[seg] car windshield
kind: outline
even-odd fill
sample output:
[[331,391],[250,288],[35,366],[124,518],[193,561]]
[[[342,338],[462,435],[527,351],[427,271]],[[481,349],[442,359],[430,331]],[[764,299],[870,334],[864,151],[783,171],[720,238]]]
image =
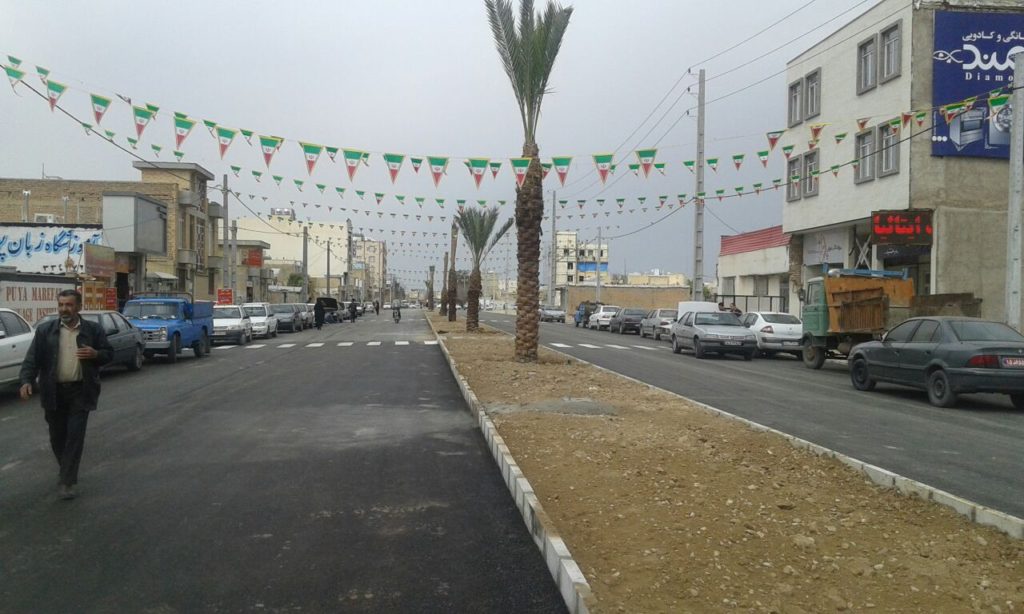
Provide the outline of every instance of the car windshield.
[[769,314],[762,314],[762,318],[767,322],[773,324],[793,324],[797,325],[801,324],[801,320],[795,316],[789,314],[771,313]]
[[271,311],[276,314],[289,314],[293,313],[293,308],[289,305],[278,304],[280,305],[271,305]]
[[735,315],[729,312],[706,312],[704,313],[696,313],[694,321],[694,325],[740,326],[741,326],[739,318]]
[[960,341],[1005,341],[1024,342],[1024,336],[1005,324],[995,322],[966,320],[953,320],[948,323]]
[[236,319],[241,317],[238,307],[215,307],[213,311],[213,318],[218,319]]
[[629,316],[642,316],[646,315],[647,311],[642,309],[626,309],[622,314]]
[[660,317],[664,318],[668,318],[675,319],[677,316],[677,310],[661,310]]
[[243,308],[246,314],[253,316],[258,316],[262,317],[267,315],[266,308],[263,306],[256,305],[258,306],[247,306]]
[[173,303],[132,303],[130,302],[126,304],[123,312],[126,317],[138,319],[175,319],[177,316],[177,305]]

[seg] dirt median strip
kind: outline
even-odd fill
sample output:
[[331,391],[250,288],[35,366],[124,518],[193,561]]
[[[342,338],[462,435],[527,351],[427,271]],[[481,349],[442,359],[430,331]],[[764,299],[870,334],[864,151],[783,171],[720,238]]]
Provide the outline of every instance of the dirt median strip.
[[[882,611],[1018,611],[1024,601],[1024,544],[993,529],[973,524],[950,509],[878,486],[836,460],[793,447],[780,436],[717,417],[689,402],[543,349],[539,364],[515,363],[511,337],[491,330],[481,334],[465,334],[463,322],[435,321],[460,372],[479,399],[590,583],[596,604],[592,611],[707,611],[735,608],[765,611],[808,612],[843,609],[878,609]],[[614,413],[564,413],[557,410],[561,399],[589,399]]]

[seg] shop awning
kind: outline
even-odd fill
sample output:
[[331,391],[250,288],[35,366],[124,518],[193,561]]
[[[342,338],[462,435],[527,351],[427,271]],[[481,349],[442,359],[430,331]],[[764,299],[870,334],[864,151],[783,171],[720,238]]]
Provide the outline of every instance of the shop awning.
[[150,271],[146,273],[146,278],[152,279],[167,280],[175,280],[179,279],[174,275],[169,274],[157,271]]

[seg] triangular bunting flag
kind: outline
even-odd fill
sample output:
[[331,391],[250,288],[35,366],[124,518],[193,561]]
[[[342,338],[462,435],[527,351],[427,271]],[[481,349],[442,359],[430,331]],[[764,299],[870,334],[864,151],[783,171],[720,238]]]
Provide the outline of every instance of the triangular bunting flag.
[[717,172],[718,158],[707,158],[706,161],[707,166],[714,172]]
[[323,150],[323,146],[318,144],[299,142],[301,148],[302,148],[307,167],[307,171],[310,176]]
[[108,109],[111,103],[111,99],[97,94],[90,94],[91,105],[97,125],[100,124],[104,115]]
[[441,178],[446,173],[449,157],[428,156],[427,161],[436,187],[437,187]]
[[51,110],[53,111],[59,99],[65,91],[67,86],[58,82],[51,80],[46,81],[47,96]]
[[614,154],[594,154],[593,159],[602,184],[604,184],[610,171],[613,160]]
[[283,180],[283,176],[277,175],[272,175],[273,181],[277,184],[278,188]]
[[251,130],[243,129],[239,129],[239,131],[243,136],[246,140],[247,144],[252,145],[252,137],[254,136],[254,132]]
[[858,131],[863,131],[866,127],[869,121],[870,121],[870,117],[864,117],[856,120],[857,125],[858,127]]
[[784,145],[781,149],[786,159],[789,160],[795,148],[795,145]]
[[336,192],[340,197],[344,198],[344,194],[346,189],[342,187],[335,187]]
[[812,140],[816,141],[820,139],[820,135],[824,127],[829,124],[825,123],[818,123],[809,125]]
[[375,191],[374,195],[376,202],[377,205],[380,205],[385,195],[384,193],[376,192]]
[[155,144],[151,144],[151,147],[157,157],[159,157],[159,155],[162,150],[162,146]]
[[304,180],[294,179],[293,180],[293,181],[296,187],[300,192],[303,191]]
[[327,186],[324,184],[320,183],[316,183],[315,185],[320,193],[323,194]]
[[773,131],[766,133],[766,135],[769,145],[769,152],[773,151],[776,145],[786,130],[779,130],[777,131]]
[[756,153],[760,162],[766,168],[770,154],[770,150],[764,150],[756,152]]
[[547,163],[541,162],[542,170],[542,180],[546,178],[551,169],[552,169],[553,165],[552,163]]
[[511,158],[510,160],[517,185],[521,187],[525,179],[526,174],[532,158]]
[[635,153],[644,173],[645,178],[649,176],[650,170],[654,163],[657,151],[657,149],[650,149],[635,150]]
[[216,131],[221,160],[223,159],[226,152],[232,143],[237,134],[237,130],[217,126]]
[[331,162],[335,162],[336,158],[339,148],[336,147],[326,146],[325,149],[331,161]]
[[137,149],[138,141],[137,139],[130,137],[126,137],[127,142],[128,142],[132,149]]
[[835,143],[838,144],[842,142],[847,136],[847,132],[841,132],[843,133],[838,133],[834,135]]
[[25,73],[17,68],[12,66],[4,66],[4,69],[7,76],[9,78],[12,90],[16,84],[22,81]]
[[915,120],[918,126],[918,127],[922,127],[924,122],[927,118],[928,114],[926,111],[920,111],[915,114]]
[[203,123],[210,133],[212,137],[216,138],[215,130],[217,126],[217,123],[211,120],[205,120],[204,118]]
[[183,158],[185,156],[184,152],[179,151],[174,149],[173,154],[178,162],[180,162]]
[[269,169],[272,158],[279,148],[280,140],[278,137],[259,135],[260,146],[267,168]]
[[566,178],[570,168],[572,157],[566,156],[552,157],[552,163],[561,184],[564,187]]
[[696,161],[694,160],[685,160],[683,163],[684,167],[692,173],[695,172]]
[[492,178],[496,178],[500,170],[502,165],[502,161],[489,161],[489,167],[492,174]]
[[739,170],[742,164],[746,154],[736,154],[732,156],[732,160],[736,169]]
[[418,172],[423,162],[423,158],[411,157],[409,159],[414,172],[418,174]]
[[482,180],[488,168],[489,159],[485,158],[471,158],[466,160],[467,166],[475,182],[476,187],[479,189]]
[[36,67],[37,73],[40,78],[41,82],[45,85],[47,83],[50,72],[49,70],[43,67],[37,65]]
[[639,176],[640,170],[640,166],[642,166],[638,163],[629,163],[628,165],[629,169],[633,172],[635,176]]
[[181,117],[176,114],[174,120],[175,139],[176,147],[180,149],[184,141],[189,135],[197,122],[187,117]]
[[261,171],[252,170],[251,173],[254,178],[257,182],[260,182],[263,174]]
[[906,127],[912,120],[914,116],[914,112],[913,111],[909,112],[901,112],[901,122],[903,127]]
[[365,152],[358,150],[342,149],[343,157],[350,181],[354,181],[354,176],[363,157]]
[[231,165],[230,168],[232,172],[235,177],[238,177],[241,170],[241,166]]
[[383,156],[388,172],[393,184],[395,183],[405,157],[404,154],[384,153]]
[[663,162],[656,162],[653,166],[660,174],[664,176],[665,174],[667,163]]
[[7,55],[8,61],[12,67],[16,68],[20,68],[22,60],[12,55]]

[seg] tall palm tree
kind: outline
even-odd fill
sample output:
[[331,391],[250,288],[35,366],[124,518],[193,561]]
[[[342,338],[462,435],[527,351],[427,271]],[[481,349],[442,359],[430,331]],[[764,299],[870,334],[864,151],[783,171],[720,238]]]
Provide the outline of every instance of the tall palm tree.
[[461,230],[464,242],[470,251],[473,265],[469,280],[466,325],[467,333],[479,329],[479,302],[482,291],[481,266],[485,258],[511,227],[515,220],[509,217],[495,232],[495,228],[499,215],[498,208],[486,208],[484,209],[463,209],[456,217],[456,222]]
[[573,9],[549,0],[545,11],[534,14],[534,0],[521,0],[518,28],[514,17],[510,0],[484,0],[492,32],[501,61],[508,76],[520,111],[524,132],[523,157],[532,158],[522,185],[517,191],[516,209],[518,276],[515,356],[518,361],[536,362],[539,334],[540,246],[543,213],[542,176],[536,133],[543,97],[548,91],[548,81]]

